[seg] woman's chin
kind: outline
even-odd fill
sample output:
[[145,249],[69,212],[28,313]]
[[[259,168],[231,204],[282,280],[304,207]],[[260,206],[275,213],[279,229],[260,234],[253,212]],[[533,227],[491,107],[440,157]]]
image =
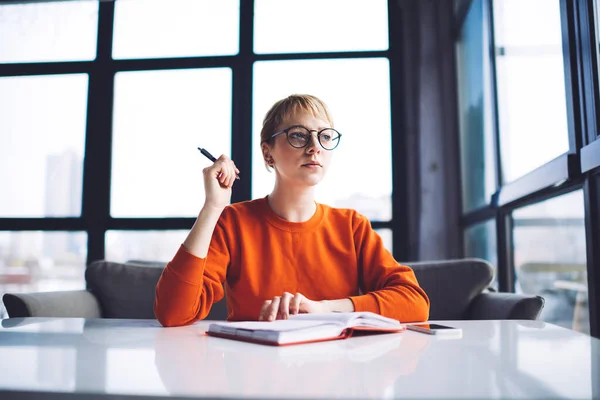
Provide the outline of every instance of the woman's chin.
[[310,186],[314,186],[318,184],[323,180],[324,176],[323,174],[315,174],[311,175],[302,177],[302,181],[305,185]]
[[285,183],[294,186],[300,186],[311,187],[315,186],[320,183],[323,179],[325,174],[321,170],[317,173],[313,173],[307,174],[305,173],[301,174],[297,174],[294,176],[289,176],[285,177],[281,175],[277,176],[281,184]]

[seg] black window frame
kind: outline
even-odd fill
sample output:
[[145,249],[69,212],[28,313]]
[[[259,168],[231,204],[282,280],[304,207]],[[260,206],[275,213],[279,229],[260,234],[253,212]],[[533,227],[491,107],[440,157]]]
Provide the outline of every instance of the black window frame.
[[[561,24],[565,73],[569,143],[569,151],[520,178],[507,184],[503,180],[500,154],[495,59],[493,0],[481,0],[484,10],[483,16],[487,21],[490,38],[489,58],[492,80],[492,113],[494,121],[493,128],[497,190],[485,206],[462,213],[461,228],[463,232],[469,227],[492,219],[496,221],[499,291],[506,292],[515,292],[515,273],[513,231],[515,223],[511,212],[518,208],[539,203],[578,190],[583,190],[585,215],[584,221],[586,234],[588,290],[589,295],[590,333],[593,337],[600,338],[600,308],[598,301],[600,294],[600,140],[599,134],[600,114],[600,93],[597,42],[595,29],[594,0],[573,1],[560,0]],[[455,41],[459,39],[459,34],[470,6],[475,0],[455,0]]]
[[[228,67],[232,69],[232,123],[231,154],[241,171],[251,171],[252,149],[253,66],[255,62],[281,60],[387,58],[390,63],[392,154],[399,155],[392,159],[392,188],[404,188],[408,180],[406,169],[401,163],[405,149],[402,136],[403,128],[401,89],[402,81],[402,33],[400,25],[400,8],[396,1],[388,0],[389,49],[384,51],[370,51],[269,54],[257,54],[253,53],[254,23],[254,0],[240,0],[239,31],[239,53],[235,55],[138,59],[113,59],[112,54],[115,1],[99,1],[97,55],[93,61],[32,62],[22,63],[0,63],[0,77],[84,73],[89,75],[83,175],[82,208],[80,217],[54,218],[9,218],[0,216],[0,231],[85,231],[89,237],[86,264],[105,258],[105,235],[108,230],[131,231],[191,229],[196,217],[185,218],[115,218],[110,215],[114,79],[117,72],[129,71],[169,70],[195,68]],[[374,229],[389,228],[393,234],[393,251],[396,259],[414,259],[409,253],[408,226],[398,222],[408,219],[407,200],[396,190],[392,191],[392,219],[388,221],[370,221]],[[235,185],[232,196],[233,203],[251,199],[252,178],[249,173]],[[0,6],[14,2],[1,1]]]

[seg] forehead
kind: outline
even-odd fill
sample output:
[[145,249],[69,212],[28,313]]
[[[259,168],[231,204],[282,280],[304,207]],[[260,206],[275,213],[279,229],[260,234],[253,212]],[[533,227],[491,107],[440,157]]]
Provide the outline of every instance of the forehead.
[[305,110],[299,109],[285,115],[282,122],[282,125],[308,125],[315,126],[320,128],[325,127],[331,127],[331,124],[326,115],[322,113],[317,112],[317,110]]

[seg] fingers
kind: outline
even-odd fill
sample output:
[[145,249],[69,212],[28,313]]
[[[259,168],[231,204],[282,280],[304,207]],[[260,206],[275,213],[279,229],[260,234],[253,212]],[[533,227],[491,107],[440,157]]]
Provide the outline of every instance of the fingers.
[[295,315],[299,313],[300,311],[300,305],[304,297],[301,293],[296,293],[293,297],[290,302],[289,308],[290,314]]
[[239,172],[234,162],[225,155],[221,155],[215,162],[213,165],[203,170],[205,174],[210,174],[214,178],[216,178],[222,187],[227,188],[231,188],[235,182],[236,176]]
[[236,169],[237,169],[233,161],[232,160],[229,166],[228,164],[229,172],[228,187],[232,187],[236,179]]
[[271,321],[275,320],[279,309],[280,301],[280,296],[275,296],[272,300],[268,300],[264,302],[259,315],[259,321]]
[[290,302],[294,297],[295,296],[290,293],[286,292],[284,292],[280,299],[280,302],[278,314],[279,319],[288,319],[290,312]]
[[266,320],[267,311],[269,308],[272,302],[272,300],[266,300],[261,308],[258,320],[261,321]]
[[279,296],[275,296],[267,310],[265,319],[268,321],[272,321],[276,319],[276,318],[280,303],[280,298]]
[[263,304],[260,311],[258,321],[272,321],[276,319],[288,319],[290,315],[295,315],[302,312],[311,312],[303,309],[303,305],[310,301],[300,293],[293,294],[285,292],[280,296],[276,296],[271,300],[266,300]]

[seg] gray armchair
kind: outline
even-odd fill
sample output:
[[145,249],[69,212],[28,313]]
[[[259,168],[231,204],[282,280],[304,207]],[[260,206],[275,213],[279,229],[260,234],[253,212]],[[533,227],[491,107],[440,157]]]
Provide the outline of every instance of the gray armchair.
[[[85,275],[87,290],[65,291],[30,293],[6,293],[3,297],[3,301],[10,318],[19,317],[65,317],[151,319],[155,318],[153,308],[156,285],[166,263],[162,262],[142,261],[133,260],[126,263],[119,263],[104,261],[97,261],[92,263],[86,268]],[[225,300],[214,305],[207,319],[225,319],[227,315]]]
[[[65,317],[155,319],[153,310],[155,288],[165,263],[133,261],[126,263],[118,263],[103,261],[98,261],[89,265],[85,273],[88,290],[39,293],[8,293],[3,296],[3,301],[10,317]],[[429,296],[431,302],[430,319],[444,320],[463,319],[537,319],[544,303],[540,296],[527,296],[510,293],[492,293],[486,291],[493,277],[493,271],[488,262],[476,259],[408,263],[414,270],[420,284]],[[221,320],[227,318],[227,308],[224,299],[213,305],[210,313],[206,319]]]
[[493,269],[490,263],[480,259],[469,258],[456,260],[421,262],[406,262],[414,271],[420,285],[428,295],[430,302],[430,320],[474,320],[497,319],[520,319],[533,320],[537,319],[544,305],[544,299],[539,296],[534,296],[511,293],[501,293],[491,292],[488,288],[493,279]]

